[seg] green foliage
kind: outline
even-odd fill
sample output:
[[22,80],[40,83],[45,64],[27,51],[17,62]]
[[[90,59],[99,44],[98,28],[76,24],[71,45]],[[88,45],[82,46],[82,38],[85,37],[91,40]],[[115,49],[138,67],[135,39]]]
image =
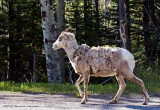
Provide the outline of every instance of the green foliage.
[[[63,93],[68,94],[66,93],[77,94],[75,95],[79,96],[77,88],[76,89],[75,85],[65,84],[59,84],[53,83],[55,84],[41,83],[24,83],[6,82],[0,82],[0,91],[4,91],[19,92],[32,92],[45,93],[49,94],[58,93]],[[103,95],[110,94],[115,94],[118,90],[118,85],[117,83],[113,85],[113,84],[102,85],[100,84],[89,84],[88,89],[88,94],[105,94]],[[145,81],[146,88],[148,92],[153,94],[158,95],[160,91],[160,89],[158,88],[160,85],[160,83],[152,81],[152,83],[146,83]],[[127,86],[124,92],[126,94],[131,94],[142,93],[141,89],[136,85],[132,83],[127,83]],[[81,85],[81,88],[83,88],[83,85]]]
[[[136,65],[134,73],[135,75],[143,80],[147,88],[147,90],[155,94],[158,94],[159,89],[156,89],[156,86],[159,87],[160,77],[160,73],[159,68],[160,68],[158,56],[155,61],[150,61],[147,56],[145,52],[144,46],[142,45],[141,44],[139,48],[137,48],[136,42],[134,45],[134,41],[132,44],[133,48],[134,56],[136,60]],[[139,91],[138,89],[137,91]]]
[[[115,32],[113,30],[114,26],[111,26],[112,24],[108,22],[113,22],[111,23],[118,22],[112,19],[112,21],[108,16],[108,19],[105,11],[103,6],[103,8],[102,8],[98,6],[101,10],[97,10],[96,8],[96,4],[93,4],[93,1],[90,0],[85,2],[83,1],[72,0],[74,1],[69,1],[66,8],[66,23],[67,25],[71,25],[73,30],[72,30],[76,35],[77,40],[80,44],[85,43],[91,46],[103,45],[102,41],[103,42],[110,40],[115,40],[117,36],[114,36]],[[108,11],[107,14],[111,16],[112,11]],[[116,2],[111,2],[114,4],[116,4]],[[111,34],[112,34],[112,36],[108,36]],[[107,24],[108,23],[110,24]]]
[[[7,73],[7,68],[9,53],[14,58],[15,62],[15,67],[16,67],[14,71],[15,73],[16,81],[31,81],[32,69],[33,59],[33,53],[40,54],[42,54],[43,48],[43,39],[41,25],[41,15],[40,10],[41,12],[39,1],[31,0],[4,0],[3,3],[3,11],[0,11],[0,21],[4,21],[0,23],[0,70],[4,72],[5,73]],[[9,9],[7,5],[12,3],[12,8],[9,10],[13,12],[11,17],[8,13]],[[11,51],[11,53],[7,52],[7,47],[9,50],[9,46],[14,47]],[[44,68],[46,66],[41,65],[41,68]],[[0,77],[1,81],[5,78]]]

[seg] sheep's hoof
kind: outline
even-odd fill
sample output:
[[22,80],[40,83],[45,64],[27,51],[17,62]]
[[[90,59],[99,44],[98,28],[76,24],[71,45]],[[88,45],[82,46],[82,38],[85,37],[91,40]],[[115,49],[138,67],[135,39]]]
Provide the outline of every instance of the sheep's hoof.
[[[81,98],[84,98],[84,94],[83,95],[82,93]],[[88,100],[88,95],[86,98],[86,103]]]
[[116,100],[112,100],[108,103],[111,104],[117,104],[117,101]]
[[143,105],[147,105],[150,98],[147,98],[146,102],[145,100],[143,104]]
[[86,103],[86,99],[84,97],[81,102],[81,104],[85,104]]
[[144,101],[143,105],[147,105],[146,101],[145,103]]

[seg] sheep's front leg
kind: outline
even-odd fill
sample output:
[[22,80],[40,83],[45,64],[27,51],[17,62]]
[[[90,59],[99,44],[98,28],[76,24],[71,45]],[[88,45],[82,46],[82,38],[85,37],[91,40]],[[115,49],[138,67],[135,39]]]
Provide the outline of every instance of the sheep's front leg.
[[88,99],[87,92],[89,79],[91,77],[87,74],[85,74],[84,77],[84,96],[81,102],[81,104],[85,104]]
[[117,82],[118,80],[119,88],[119,89],[117,93],[114,98],[110,101],[110,104],[114,104],[117,103],[120,97],[126,86],[124,79],[122,76],[116,76]]
[[78,79],[75,84],[75,85],[77,88],[79,93],[82,98],[84,97],[84,95],[79,85],[84,79],[84,78],[81,74]]

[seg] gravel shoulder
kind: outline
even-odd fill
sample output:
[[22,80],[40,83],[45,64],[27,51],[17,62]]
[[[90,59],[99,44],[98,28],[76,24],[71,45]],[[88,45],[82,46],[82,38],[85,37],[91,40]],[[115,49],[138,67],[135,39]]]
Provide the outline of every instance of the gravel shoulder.
[[53,94],[25,93],[21,93],[15,92],[17,93],[9,92],[0,92],[0,110],[45,110],[105,110],[103,109],[112,110],[110,109],[117,110],[160,110],[160,97],[157,97],[151,96],[151,98],[148,105],[142,105],[143,101],[144,100],[142,95],[141,94],[133,95],[122,95],[118,103],[119,104],[112,104],[114,105],[108,104],[114,95],[108,94],[106,96],[102,95],[98,95],[92,94],[89,95],[89,101],[85,104],[80,104],[81,98],[77,98],[76,95],[72,94]]

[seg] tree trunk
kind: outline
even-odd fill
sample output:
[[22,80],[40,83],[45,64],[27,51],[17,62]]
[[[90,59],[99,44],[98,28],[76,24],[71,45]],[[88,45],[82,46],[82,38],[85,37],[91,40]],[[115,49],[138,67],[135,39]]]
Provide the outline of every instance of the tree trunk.
[[88,28],[88,14],[89,14],[87,10],[88,8],[88,2],[87,1],[89,0],[84,0],[84,39],[87,40],[88,36],[87,32]]
[[4,6],[3,8],[4,4],[4,2],[5,1],[1,0],[1,12],[5,11],[4,10]]
[[[57,0],[57,29],[58,27],[57,32],[58,36],[59,36],[61,32],[65,30],[65,5],[64,0]],[[65,53],[63,49],[59,49],[58,51],[60,56],[59,55],[60,60],[59,58],[60,63],[60,67],[61,77],[61,81],[64,82],[65,80],[65,66],[64,57]]]
[[126,40],[126,44],[127,50],[130,50],[131,48],[130,41],[131,43],[130,34],[130,17],[129,4],[129,0],[126,0],[126,23],[127,21],[126,28],[126,33],[127,37]]
[[14,28],[13,24],[14,20],[14,5],[13,1],[10,1],[9,4],[9,10],[8,14],[9,18],[9,27],[8,31],[9,29],[9,33],[8,44],[9,44],[8,49],[8,65],[7,69],[8,67],[7,74],[7,79],[13,81],[15,80],[15,59],[16,61],[15,53],[16,49],[15,51],[15,46],[14,41],[15,43],[14,38],[15,40],[14,32]]
[[[104,3],[104,19],[105,17],[104,22],[105,27],[107,23],[107,18],[106,20],[108,10],[107,3],[108,0],[105,0]],[[109,28],[109,24],[108,27],[106,28]]]
[[155,11],[154,0],[149,0],[149,6],[150,12],[149,13],[151,17],[152,21],[153,24],[151,25],[156,25],[155,22],[156,20],[155,15]]
[[160,36],[160,10],[158,10],[158,17],[157,21],[158,33]]
[[48,81],[50,83],[55,83],[55,82],[59,83],[63,82],[64,79],[62,78],[61,69],[60,56],[58,51],[56,49],[56,51],[52,49],[52,45],[56,40],[58,35],[55,28],[54,12],[52,0],[40,0],[41,4],[41,12],[42,20],[43,36],[45,50],[46,60],[47,69]]
[[80,15],[79,9],[78,9],[80,2],[79,0],[76,0],[76,4],[75,2],[76,7],[76,11],[74,13],[74,17],[76,20],[75,25],[76,23],[75,28],[76,32],[76,36],[78,36],[78,31],[80,30],[79,26],[80,22],[78,19],[79,19]]
[[148,0],[145,0],[143,3],[143,26],[144,40],[145,51],[147,56],[150,57],[150,52],[151,48],[150,50],[151,45],[150,44],[151,40],[150,39],[149,26],[149,17],[148,12],[150,12],[146,9],[149,9],[148,4]]
[[119,0],[119,19],[120,23],[119,21],[120,25],[120,35],[122,43],[121,46],[122,47],[129,50],[130,48],[129,44],[131,43],[129,43],[130,39],[130,30],[129,32],[130,29],[128,19],[129,21],[129,0]]
[[98,37],[101,33],[99,31],[100,26],[99,15],[99,0],[95,0],[96,14],[95,12],[96,17],[95,15],[96,19],[96,28],[95,26],[96,34],[96,39],[100,38]]
[[96,13],[96,19],[97,25],[96,29],[99,29],[99,0],[95,0]]

